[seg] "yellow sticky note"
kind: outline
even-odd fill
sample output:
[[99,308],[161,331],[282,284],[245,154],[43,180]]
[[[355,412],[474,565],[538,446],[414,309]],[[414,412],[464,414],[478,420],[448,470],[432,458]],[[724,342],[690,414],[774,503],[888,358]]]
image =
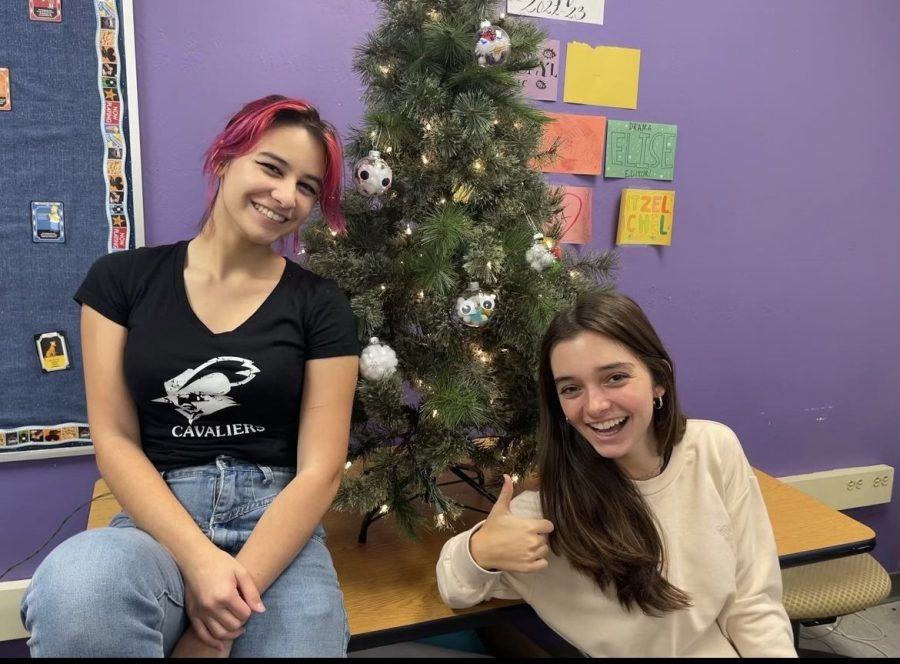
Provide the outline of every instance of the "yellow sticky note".
[[622,189],[616,241],[616,245],[671,245],[674,217],[675,191],[669,190],[627,189]]
[[637,49],[603,46],[594,47],[580,42],[570,42],[567,47],[564,96],[564,102],[632,109],[637,109],[637,100],[641,51]]

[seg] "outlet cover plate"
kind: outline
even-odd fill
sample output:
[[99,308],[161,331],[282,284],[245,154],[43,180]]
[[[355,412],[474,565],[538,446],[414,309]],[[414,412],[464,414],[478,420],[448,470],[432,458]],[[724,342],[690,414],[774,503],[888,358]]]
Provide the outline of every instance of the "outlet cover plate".
[[779,479],[839,510],[887,503],[891,501],[894,471],[893,467],[883,464],[870,466],[836,469],[783,477]]

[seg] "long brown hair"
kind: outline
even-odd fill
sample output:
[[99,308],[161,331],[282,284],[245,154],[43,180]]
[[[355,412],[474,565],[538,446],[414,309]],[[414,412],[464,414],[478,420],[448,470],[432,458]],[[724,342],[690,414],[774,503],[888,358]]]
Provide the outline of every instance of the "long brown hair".
[[603,457],[567,422],[557,393],[550,361],[551,352],[557,343],[571,339],[584,332],[596,332],[625,345],[649,370],[654,384],[665,388],[662,408],[654,411],[653,425],[660,455],[666,459],[684,435],[686,420],[678,405],[673,363],[657,334],[641,308],[628,296],[609,290],[598,290],[580,296],[572,308],[557,314],[543,337],[539,363],[540,446],[537,453],[543,515],[556,526],[548,542],[555,554],[565,556],[576,569],[591,577],[604,592],[612,586],[620,604],[628,610],[638,607],[647,615],[658,615],[691,606],[688,595],[668,582],[663,574],[666,567],[664,546],[653,515],[640,492],[614,461]]

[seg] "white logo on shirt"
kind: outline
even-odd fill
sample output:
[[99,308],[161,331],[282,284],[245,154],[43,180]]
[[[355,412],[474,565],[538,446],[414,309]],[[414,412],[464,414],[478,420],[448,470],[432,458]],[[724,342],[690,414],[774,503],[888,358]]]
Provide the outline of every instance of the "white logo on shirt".
[[228,393],[234,387],[248,383],[260,371],[252,361],[240,357],[224,356],[214,358],[193,369],[189,369],[164,383],[166,396],[152,400],[156,402],[171,403],[177,411],[186,417],[189,424],[201,417],[238,404]]

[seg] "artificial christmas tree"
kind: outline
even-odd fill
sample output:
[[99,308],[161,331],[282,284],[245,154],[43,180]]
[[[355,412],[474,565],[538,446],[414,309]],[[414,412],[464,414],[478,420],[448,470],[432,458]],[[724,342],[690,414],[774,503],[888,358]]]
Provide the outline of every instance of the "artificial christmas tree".
[[[354,65],[367,87],[365,121],[347,140],[347,161],[353,165],[354,184],[343,198],[349,232],[337,236],[317,219],[304,232],[306,267],[337,282],[350,298],[364,346],[374,336],[396,353],[396,371],[371,371],[360,379],[353,418],[348,470],[334,507],[367,515],[364,524],[390,513],[408,534],[431,522],[441,528],[462,509],[442,491],[440,481],[450,473],[473,481],[485,495],[484,480],[505,472],[521,478],[532,468],[537,420],[535,372],[539,342],[551,317],[583,291],[609,282],[615,258],[612,253],[578,255],[559,251],[561,194],[547,184],[538,168],[545,116],[521,97],[517,73],[535,67],[543,34],[532,22],[501,17],[495,2],[471,0],[381,0],[381,24],[357,50]],[[538,232],[559,262],[559,269],[536,270],[526,257]],[[385,164],[371,165],[371,152]]]

